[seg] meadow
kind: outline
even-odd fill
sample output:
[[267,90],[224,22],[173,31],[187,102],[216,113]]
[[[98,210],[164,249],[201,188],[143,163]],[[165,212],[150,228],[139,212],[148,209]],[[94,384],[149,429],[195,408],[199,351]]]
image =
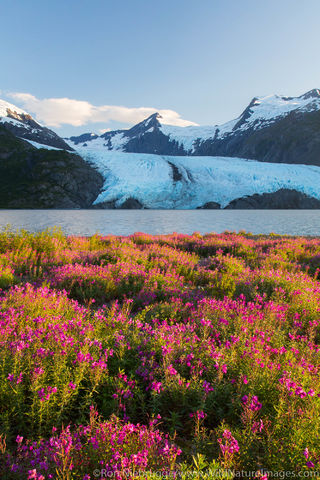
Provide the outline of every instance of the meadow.
[[256,236],[246,233],[149,235],[138,233],[128,237],[102,236],[83,237],[65,236],[59,229],[33,234],[24,231],[12,232],[8,229],[0,233],[0,479],[69,480],[160,478],[200,479],[241,477],[241,471],[257,472],[254,476],[262,478],[273,477],[264,472],[291,472],[293,476],[316,474],[320,469],[320,371],[319,367],[320,315],[320,238]]

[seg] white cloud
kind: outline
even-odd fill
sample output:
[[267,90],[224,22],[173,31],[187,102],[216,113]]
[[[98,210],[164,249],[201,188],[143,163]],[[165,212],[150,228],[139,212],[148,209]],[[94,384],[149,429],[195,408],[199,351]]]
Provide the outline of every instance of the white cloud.
[[125,123],[134,124],[143,120],[155,112],[159,112],[162,117],[162,123],[178,126],[198,125],[196,123],[182,119],[178,113],[172,110],[166,110],[147,107],[130,108],[122,106],[113,106],[109,105],[95,106],[86,101],[82,101],[66,98],[57,98],[39,99],[28,93],[24,93],[14,92],[7,95],[20,103],[29,113],[33,114],[38,121],[48,126],[55,127],[59,127],[64,124],[76,126],[80,126],[91,123],[115,121]]

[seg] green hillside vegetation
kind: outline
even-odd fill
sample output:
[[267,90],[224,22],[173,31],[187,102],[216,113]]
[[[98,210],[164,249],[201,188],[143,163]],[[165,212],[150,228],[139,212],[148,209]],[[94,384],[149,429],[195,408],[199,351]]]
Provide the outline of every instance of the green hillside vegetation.
[[100,174],[77,155],[61,150],[37,149],[27,142],[16,137],[4,127],[0,125],[0,208],[86,208],[90,207],[98,195],[103,184],[103,180]]

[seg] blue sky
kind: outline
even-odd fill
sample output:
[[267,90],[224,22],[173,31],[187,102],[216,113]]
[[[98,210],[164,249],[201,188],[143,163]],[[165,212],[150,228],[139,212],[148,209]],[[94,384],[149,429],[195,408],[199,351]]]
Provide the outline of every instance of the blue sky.
[[320,86],[319,47],[320,43],[319,14],[319,0],[266,0],[114,0],[56,0],[52,2],[44,0],[0,0],[1,36],[1,72],[0,83],[1,97],[25,109],[63,135],[127,126],[154,110],[171,110],[168,114],[177,125],[188,121],[205,125],[225,122],[239,115],[253,97],[273,93],[294,96]]

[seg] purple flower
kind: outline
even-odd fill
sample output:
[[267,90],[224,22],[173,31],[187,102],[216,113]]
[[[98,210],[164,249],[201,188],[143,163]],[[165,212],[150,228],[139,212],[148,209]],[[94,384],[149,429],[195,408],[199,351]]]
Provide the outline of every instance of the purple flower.
[[253,433],[257,433],[257,432],[261,433],[264,427],[264,424],[262,419],[261,419],[258,421],[253,423],[252,427],[252,431]]
[[151,385],[151,390],[155,391],[156,393],[160,393],[162,389],[162,383],[160,382],[152,382]]
[[229,458],[235,453],[239,452],[239,446],[237,440],[234,438],[229,430],[225,429],[222,436],[224,438],[219,438],[218,441],[222,454],[225,458]]
[[171,375],[176,375],[178,373],[176,369],[172,366],[172,365],[171,363],[168,367],[168,371],[170,374]]
[[[248,408],[252,411],[256,411],[262,408],[262,403],[260,402],[259,401],[257,396],[252,396],[251,401],[248,406]],[[246,394],[245,396],[243,396],[241,400],[244,405],[247,405],[248,403],[249,398]]]

